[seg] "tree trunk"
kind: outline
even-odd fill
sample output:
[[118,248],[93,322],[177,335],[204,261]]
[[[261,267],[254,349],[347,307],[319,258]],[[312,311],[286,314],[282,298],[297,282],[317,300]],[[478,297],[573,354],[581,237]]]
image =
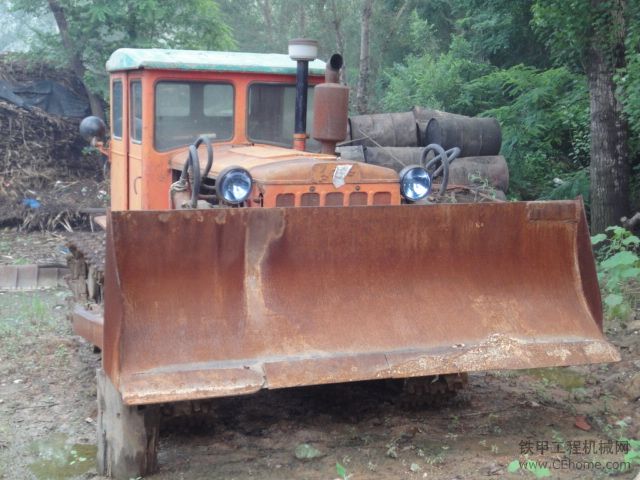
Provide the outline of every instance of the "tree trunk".
[[629,185],[630,171],[628,144],[628,126],[624,116],[621,103],[616,96],[616,86],[614,80],[614,72],[624,60],[619,58],[608,61],[595,42],[591,49],[588,63],[586,68],[590,100],[590,123],[591,145],[590,178],[591,233],[603,232],[607,226],[620,224],[621,218],[629,213],[630,209],[629,199],[630,191]]
[[269,44],[269,46],[273,48],[275,46],[274,37],[273,17],[272,12],[272,8],[269,0],[263,0],[259,2],[266,25],[267,32],[267,37]]
[[359,114],[363,114],[367,113],[368,107],[368,87],[370,72],[369,37],[370,22],[373,4],[373,0],[364,0],[363,4],[361,20],[360,55],[359,64],[359,74],[356,95],[356,110]]
[[301,38],[305,38],[306,36],[306,4],[302,4],[298,7],[299,13],[299,37]]
[[84,76],[86,70],[79,53],[69,33],[68,25],[64,11],[58,0],[48,0],[48,4],[57,24],[63,45],[69,58],[73,71],[84,87],[87,97],[89,101],[92,114],[100,118],[104,119],[104,112],[100,98],[90,90],[85,81]]
[[[397,11],[387,35],[390,38],[396,35],[397,29],[402,24],[401,20],[403,15],[409,6],[409,0],[405,0],[401,6]],[[384,42],[380,50],[379,54],[380,58],[384,57],[387,49],[390,44],[389,42]]]
[[[336,39],[336,47],[338,52],[344,57],[345,55],[345,43],[344,36],[342,30],[342,21],[338,13],[337,9],[336,0],[330,0],[330,5],[332,13],[332,25],[333,23]],[[340,83],[347,85],[346,68],[342,68],[340,71]]]

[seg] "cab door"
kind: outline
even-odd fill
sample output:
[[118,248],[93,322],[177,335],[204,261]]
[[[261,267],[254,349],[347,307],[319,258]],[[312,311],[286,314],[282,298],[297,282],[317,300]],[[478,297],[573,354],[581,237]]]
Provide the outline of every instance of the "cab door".
[[128,117],[129,129],[128,156],[128,208],[131,210],[142,210],[143,185],[142,176],[143,172],[142,168],[143,109],[143,86],[141,77],[129,75],[128,88],[128,99],[129,113]]

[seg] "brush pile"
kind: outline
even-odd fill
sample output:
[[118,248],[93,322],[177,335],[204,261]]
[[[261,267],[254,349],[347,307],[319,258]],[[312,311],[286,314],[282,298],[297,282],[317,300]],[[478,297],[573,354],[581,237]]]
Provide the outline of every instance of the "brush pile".
[[[74,214],[79,208],[101,206],[100,202],[87,198],[85,202],[59,195],[59,185],[86,181],[97,185],[102,179],[102,163],[99,155],[83,153],[88,146],[78,133],[79,118],[56,116],[40,108],[19,106],[6,100],[0,100],[0,191],[0,226],[21,226],[31,228],[56,227],[62,218],[71,225],[74,221]],[[56,69],[46,64],[11,59],[0,55],[0,81],[12,84],[46,80],[55,82],[80,95],[82,90],[73,74],[68,71]],[[97,186],[96,191],[104,190],[104,187]]]

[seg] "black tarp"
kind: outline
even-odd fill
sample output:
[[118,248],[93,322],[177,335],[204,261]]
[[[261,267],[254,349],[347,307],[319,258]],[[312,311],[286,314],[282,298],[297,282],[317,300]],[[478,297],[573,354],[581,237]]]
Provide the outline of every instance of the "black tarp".
[[19,84],[14,84],[4,81],[0,81],[0,98],[21,107],[26,108],[37,107],[51,114],[66,117],[84,117],[90,113],[88,101],[60,84],[49,80],[36,81]]

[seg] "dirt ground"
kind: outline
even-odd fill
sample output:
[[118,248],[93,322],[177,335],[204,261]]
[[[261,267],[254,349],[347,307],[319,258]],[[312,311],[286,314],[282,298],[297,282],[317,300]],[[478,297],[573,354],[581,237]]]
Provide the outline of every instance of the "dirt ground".
[[[265,392],[253,396],[216,400],[209,415],[175,418],[164,423],[160,444],[160,472],[150,477],[157,480],[182,479],[386,479],[551,478],[572,479],[613,477],[634,480],[640,471],[640,378],[640,313],[626,322],[607,321],[607,335],[621,350],[623,361],[617,364],[514,372],[484,372],[470,375],[469,385],[454,402],[440,409],[411,409],[398,400],[397,390],[382,382],[337,385]],[[95,373],[101,358],[86,342],[73,335],[66,317],[68,290],[58,289],[34,292],[0,292],[0,479],[97,479],[95,464],[95,426],[96,412]],[[59,262],[65,254],[62,236],[49,234],[20,234],[0,231],[0,264]],[[520,465],[516,460],[548,461],[547,469],[541,464]],[[619,468],[626,459],[631,465],[623,471]]]

